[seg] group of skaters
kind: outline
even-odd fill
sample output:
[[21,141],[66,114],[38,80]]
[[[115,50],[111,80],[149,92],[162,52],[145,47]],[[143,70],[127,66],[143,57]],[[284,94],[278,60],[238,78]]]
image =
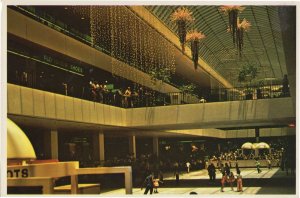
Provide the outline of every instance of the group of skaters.
[[[236,165],[236,176],[230,169],[230,165],[229,167],[228,163],[225,163],[225,167],[224,164],[222,164],[220,165],[219,170],[220,171],[222,175],[221,180],[221,192],[224,192],[224,188],[226,184],[229,184],[231,188],[232,191],[234,191],[234,185],[235,181],[237,182],[236,187],[237,185],[237,192],[243,192],[243,189],[241,172],[237,164]],[[211,162],[209,166],[207,168],[210,182],[215,182],[216,178],[216,168],[214,164],[214,163]]]
[[141,187],[141,189],[142,191],[144,186],[145,188],[144,194],[148,194],[148,191],[151,195],[154,191],[154,193],[158,193],[158,188],[161,182],[162,183],[163,183],[163,179],[162,178],[158,178],[158,176],[153,173],[152,173],[148,175],[145,179]]

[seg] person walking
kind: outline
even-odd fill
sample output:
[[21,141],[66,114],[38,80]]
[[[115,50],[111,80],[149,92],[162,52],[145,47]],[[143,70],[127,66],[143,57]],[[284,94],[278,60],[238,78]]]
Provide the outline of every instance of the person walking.
[[243,192],[242,175],[241,177],[240,170],[238,170],[237,173],[237,192]]
[[257,159],[255,163],[258,173],[262,172],[260,168],[260,163]]
[[154,182],[153,175],[152,173],[146,177],[142,185],[141,190],[144,188],[142,187],[146,185],[146,187],[144,193],[144,194],[148,194],[149,190],[151,195],[153,192],[153,186]]
[[235,178],[233,172],[230,172],[229,176],[228,177],[228,182],[230,185],[232,191],[234,191],[233,185],[235,181]]
[[224,188],[225,184],[227,181],[227,176],[225,172],[222,172],[221,185],[221,192],[224,192]]

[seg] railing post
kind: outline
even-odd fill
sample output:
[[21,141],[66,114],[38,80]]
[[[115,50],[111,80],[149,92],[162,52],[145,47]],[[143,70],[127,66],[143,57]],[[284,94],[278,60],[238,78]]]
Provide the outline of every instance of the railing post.
[[78,194],[78,175],[71,175],[71,194]]

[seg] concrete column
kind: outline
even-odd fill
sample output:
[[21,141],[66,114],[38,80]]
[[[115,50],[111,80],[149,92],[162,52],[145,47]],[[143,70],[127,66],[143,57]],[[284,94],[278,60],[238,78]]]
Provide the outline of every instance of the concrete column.
[[136,157],[136,137],[134,136],[130,136],[129,139],[129,153],[132,153],[135,159]]
[[58,134],[57,130],[51,130],[50,135],[51,151],[51,159],[58,159]]
[[259,153],[259,149],[255,149],[255,157],[258,157]]
[[106,160],[105,159],[105,146],[104,139],[104,135],[101,131],[98,136],[99,142],[99,151],[100,159],[99,157],[100,161]]
[[153,154],[156,154],[157,158],[159,155],[159,148],[158,137],[153,137]]
[[98,160],[96,161],[100,161],[99,147],[99,143],[98,136],[99,135],[98,132],[94,132],[96,133],[93,133],[93,141],[92,139],[93,146],[93,159]]
[[259,132],[260,130],[257,126],[255,129],[255,135],[256,143],[259,143],[259,139],[260,133]]

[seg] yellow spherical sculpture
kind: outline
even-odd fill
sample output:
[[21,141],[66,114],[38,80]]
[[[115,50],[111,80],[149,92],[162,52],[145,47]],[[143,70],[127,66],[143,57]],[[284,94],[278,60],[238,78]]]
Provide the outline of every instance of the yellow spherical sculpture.
[[30,141],[26,135],[14,122],[7,118],[7,159],[12,159],[10,160],[19,159],[25,160],[28,159],[36,159],[36,155],[32,145]]

